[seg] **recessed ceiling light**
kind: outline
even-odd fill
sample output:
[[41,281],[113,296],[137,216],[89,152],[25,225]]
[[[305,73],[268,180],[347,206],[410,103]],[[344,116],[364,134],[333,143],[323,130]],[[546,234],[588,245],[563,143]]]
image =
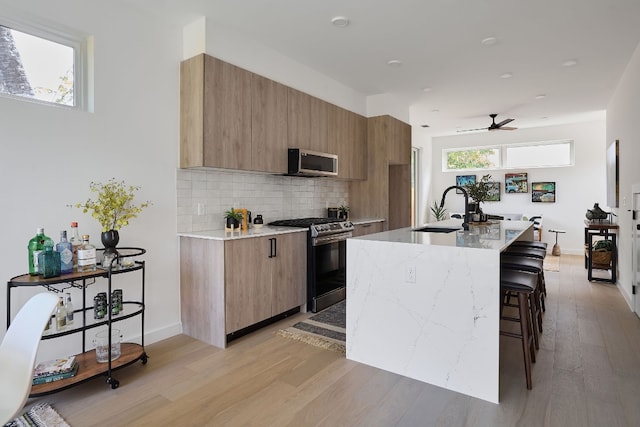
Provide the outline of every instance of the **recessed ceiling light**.
[[546,94],[539,94],[535,96],[535,99],[544,99],[546,96]]
[[430,87],[425,87],[424,89],[423,87],[423,92],[431,92],[432,90],[432,88]]
[[331,21],[334,26],[342,28],[348,26],[350,22],[348,18],[344,16],[337,16],[331,19]]
[[513,75],[513,74],[509,72],[507,72],[500,75],[500,78],[504,79],[508,79],[514,76]]
[[399,60],[390,60],[386,63],[390,66],[393,67],[398,67],[402,66],[402,62]]
[[573,59],[569,59],[571,60],[567,60],[561,64],[563,65],[561,66],[568,67],[572,67],[578,64],[577,60]]
[[421,126],[421,127],[426,128],[430,127],[429,126],[428,124],[424,124],[422,125]]
[[497,39],[494,37],[488,37],[484,39],[480,42],[484,45],[488,45],[487,46],[493,45],[497,43]]
[[438,113],[441,111],[438,109],[433,109],[432,112],[434,113]]

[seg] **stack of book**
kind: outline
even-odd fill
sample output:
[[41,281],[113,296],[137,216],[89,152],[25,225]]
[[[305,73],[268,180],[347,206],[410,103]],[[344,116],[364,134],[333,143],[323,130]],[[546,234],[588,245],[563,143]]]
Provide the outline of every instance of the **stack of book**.
[[78,363],[75,358],[75,356],[71,356],[67,358],[56,359],[42,362],[37,365],[34,371],[33,380],[32,384],[34,385],[47,383],[69,378],[75,376],[78,370]]

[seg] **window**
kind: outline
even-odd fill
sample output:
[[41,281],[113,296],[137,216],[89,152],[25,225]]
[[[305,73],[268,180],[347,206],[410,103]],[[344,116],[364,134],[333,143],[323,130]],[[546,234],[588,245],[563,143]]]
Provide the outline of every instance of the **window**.
[[7,96],[64,106],[85,108],[84,98],[86,91],[84,87],[86,68],[85,64],[87,43],[81,38],[62,34],[57,32],[34,28],[22,30],[28,26],[15,25],[0,21],[0,94]]
[[496,169],[500,167],[500,147],[478,147],[476,148],[470,148],[443,150],[443,171],[452,170],[485,169]]
[[554,167],[561,166],[569,166],[573,164],[572,159],[572,145],[571,141],[560,141],[534,144],[526,144],[510,145],[505,147],[505,167],[510,168]]
[[485,147],[468,147],[442,150],[442,171],[483,170],[510,169],[545,167],[560,167],[573,165],[573,141],[569,140],[538,142],[515,144],[507,144],[499,146]]

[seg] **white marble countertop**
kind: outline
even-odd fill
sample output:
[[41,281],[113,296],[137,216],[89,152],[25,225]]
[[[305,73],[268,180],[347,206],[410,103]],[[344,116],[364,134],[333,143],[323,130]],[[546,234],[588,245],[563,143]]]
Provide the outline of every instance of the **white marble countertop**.
[[[424,245],[484,249],[501,251],[508,246],[510,242],[521,236],[533,224],[528,221],[502,221],[494,220],[483,223],[471,224],[468,231],[462,230],[462,219],[451,219],[427,224],[414,228],[405,228],[381,232],[360,237],[356,239],[405,243]],[[414,231],[423,227],[446,228],[455,228],[458,230],[447,233]]]
[[230,240],[246,238],[251,238],[299,232],[307,232],[308,228],[282,227],[276,227],[264,225],[260,228],[252,227],[246,231],[242,230],[233,232],[222,230],[194,231],[195,232],[182,232],[178,233],[178,236],[183,237],[217,240]]

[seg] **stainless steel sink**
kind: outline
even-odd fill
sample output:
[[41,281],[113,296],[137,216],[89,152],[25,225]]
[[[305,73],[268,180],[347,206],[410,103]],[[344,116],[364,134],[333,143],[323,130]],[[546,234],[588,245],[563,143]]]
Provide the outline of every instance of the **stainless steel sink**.
[[412,230],[415,231],[421,232],[440,233],[448,233],[452,232],[463,229],[459,227],[458,228],[444,227],[432,227],[428,226],[420,228]]

